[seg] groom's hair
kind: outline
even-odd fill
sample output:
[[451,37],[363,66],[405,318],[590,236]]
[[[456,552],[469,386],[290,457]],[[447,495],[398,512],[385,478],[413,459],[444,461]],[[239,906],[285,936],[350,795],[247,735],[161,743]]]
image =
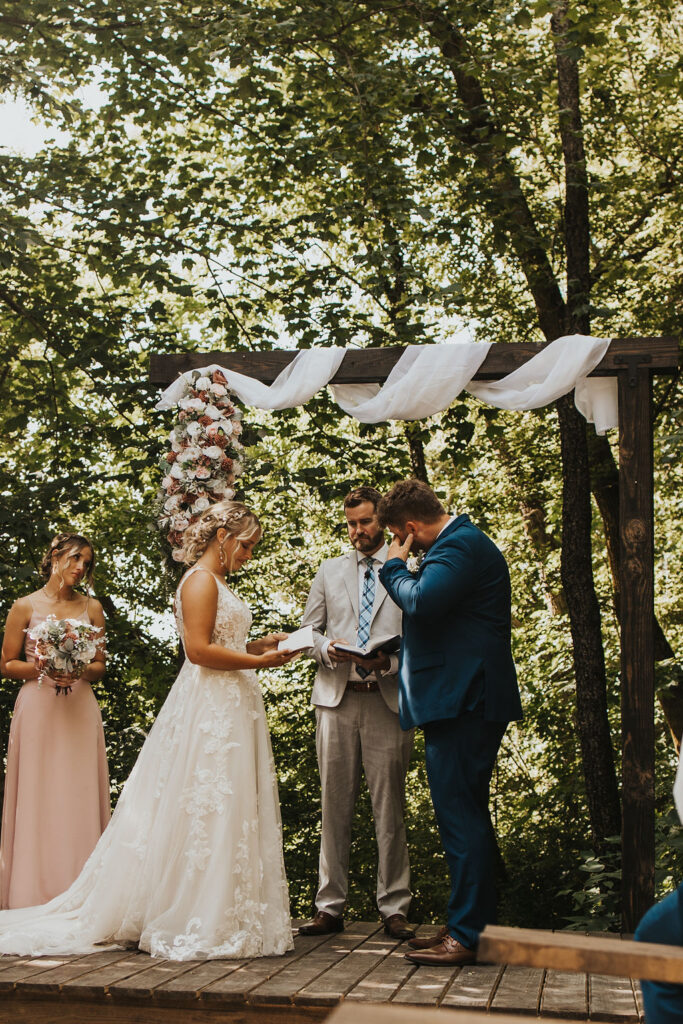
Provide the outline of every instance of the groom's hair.
[[433,523],[446,513],[444,508],[433,490],[426,483],[414,478],[397,482],[387,494],[381,498],[378,508],[378,517],[382,528],[390,525],[402,528],[410,518],[425,523]]
[[376,510],[382,497],[381,493],[376,489],[370,486],[363,485],[353,489],[348,493],[344,499],[343,505],[344,509],[349,508],[353,508],[365,502],[370,502]]

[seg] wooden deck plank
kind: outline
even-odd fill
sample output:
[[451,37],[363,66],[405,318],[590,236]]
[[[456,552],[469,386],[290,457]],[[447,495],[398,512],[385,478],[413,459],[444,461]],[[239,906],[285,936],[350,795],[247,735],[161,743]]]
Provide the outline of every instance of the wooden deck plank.
[[491,1004],[504,968],[497,965],[470,965],[463,967],[443,997],[440,1003],[441,1007],[487,1010]]
[[203,989],[226,977],[234,971],[245,965],[245,960],[206,960],[198,963],[194,963],[190,970],[167,980],[155,989],[154,996],[156,1000],[163,1001],[185,998],[190,999],[199,999]]
[[334,1005],[358,984],[370,971],[381,963],[399,944],[398,940],[389,938],[376,927],[375,932],[356,945],[348,954],[299,991],[297,1001],[313,1005]]
[[589,1013],[590,1021],[629,1022],[636,1022],[640,1019],[631,981],[627,978],[616,978],[611,976],[597,975],[590,975],[588,981]]
[[541,1001],[541,1016],[554,1017],[566,1017],[572,1019],[587,1019],[588,1014],[587,995],[587,976],[582,973],[577,973],[554,970],[547,970]]
[[419,1006],[434,1006],[439,1004],[444,993],[462,968],[449,969],[441,967],[420,966],[417,970],[407,978],[405,982],[393,998],[392,1004]]
[[110,950],[84,956],[67,963],[54,967],[48,971],[17,981],[16,988],[17,992],[55,993],[59,992],[65,984],[80,978],[90,973],[99,967],[105,967],[126,957],[126,953],[122,951]]
[[290,1004],[299,990],[323,973],[331,965],[347,955],[348,949],[340,948],[339,933],[320,936],[298,936],[295,940],[295,948],[300,948],[298,944],[306,944],[303,954],[287,964],[281,971],[257,985],[249,994],[249,1002],[261,1004]]
[[391,1001],[409,977],[417,971],[418,966],[405,959],[406,945],[402,944],[395,949],[377,965],[352,989],[346,995],[346,1000],[368,1003],[383,1003]]
[[292,964],[297,963],[310,951],[320,945],[320,938],[296,935],[294,939],[294,949],[281,956],[264,957],[246,961],[240,968],[203,989],[200,996],[202,1001],[213,1002],[229,998],[235,1002],[244,1002],[251,998],[252,991],[278,975]]
[[130,975],[110,984],[108,988],[109,994],[115,1002],[133,1000],[138,1001],[151,998],[156,989],[190,970],[198,962],[194,961],[173,961],[157,958],[151,959],[151,966],[147,969]]
[[535,968],[507,966],[496,989],[491,1005],[491,1009],[497,1012],[514,1010],[518,1012],[523,1011],[532,1014],[536,1014],[539,1008],[545,972],[542,968]]
[[46,973],[56,968],[80,959],[77,955],[63,955],[59,956],[27,957],[17,958],[13,963],[0,973],[0,992],[12,991],[18,982],[22,982],[31,977]]
[[135,950],[126,953],[122,959],[77,978],[65,982],[62,987],[62,991],[69,998],[79,1000],[87,1000],[91,1001],[97,999],[104,1001],[107,997],[110,986],[152,968],[157,961],[153,960],[148,954]]

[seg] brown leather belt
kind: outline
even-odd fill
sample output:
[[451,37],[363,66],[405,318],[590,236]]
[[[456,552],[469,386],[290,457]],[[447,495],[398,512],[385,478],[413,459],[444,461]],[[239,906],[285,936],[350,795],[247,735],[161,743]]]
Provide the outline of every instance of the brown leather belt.
[[345,689],[360,693],[377,692],[379,689],[379,684],[374,680],[349,680]]

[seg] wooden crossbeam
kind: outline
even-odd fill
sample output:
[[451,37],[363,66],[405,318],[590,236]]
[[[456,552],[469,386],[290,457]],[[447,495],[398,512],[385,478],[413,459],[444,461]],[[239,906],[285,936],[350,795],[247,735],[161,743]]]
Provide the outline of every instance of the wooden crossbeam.
[[[229,352],[188,352],[169,354],[151,354],[150,359],[150,382],[159,385],[168,385],[185,371],[214,363],[245,374],[270,385],[297,354],[295,350],[278,350],[268,352],[236,350]],[[628,360],[646,357],[648,368],[654,373],[673,373],[677,366],[677,339],[668,337],[616,338],[611,344],[607,354],[592,375],[616,375],[628,365]],[[336,384],[363,383],[382,383],[405,350],[401,345],[392,347],[349,350],[332,382]],[[514,344],[498,343],[491,346],[486,358],[475,376],[474,380],[495,380],[517,369],[546,346],[541,343],[524,343]]]
[[572,971],[664,982],[683,983],[683,948],[661,944],[636,942],[627,939],[599,937],[572,932],[556,932],[488,925],[480,936],[477,955],[478,961]]
[[[344,1004],[334,1011],[327,1019],[327,1024],[449,1024],[482,1024],[482,1011],[415,1007],[352,1005]],[[494,1019],[497,1024],[538,1024],[538,1016],[500,1014],[496,1013]],[[553,1024],[571,1024],[568,1020],[554,1018]]]

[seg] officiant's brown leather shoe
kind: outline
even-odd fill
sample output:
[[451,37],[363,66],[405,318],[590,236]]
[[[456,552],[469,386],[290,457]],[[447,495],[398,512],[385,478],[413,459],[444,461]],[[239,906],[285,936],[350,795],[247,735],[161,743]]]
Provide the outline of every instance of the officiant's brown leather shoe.
[[427,936],[416,937],[409,940],[408,944],[412,949],[421,950],[428,949],[440,945],[444,938],[448,933],[448,928],[444,924],[437,932]]
[[414,938],[415,932],[408,922],[404,915],[397,913],[384,918],[384,932],[393,939],[406,940]]
[[300,926],[298,930],[300,935],[319,935],[331,933],[341,932],[344,927],[343,918],[334,916],[322,911],[317,911],[313,919]]
[[447,933],[440,944],[429,949],[407,953],[404,958],[419,965],[444,966],[461,966],[476,962],[476,952],[465,947]]

